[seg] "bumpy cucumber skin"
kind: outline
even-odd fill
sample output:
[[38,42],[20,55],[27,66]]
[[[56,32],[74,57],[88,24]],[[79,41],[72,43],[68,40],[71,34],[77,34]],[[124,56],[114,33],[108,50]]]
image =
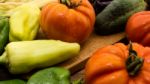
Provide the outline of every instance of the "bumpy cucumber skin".
[[137,12],[145,10],[147,5],[144,0],[115,0],[111,2],[102,12],[97,15],[96,19],[95,28],[95,32],[98,34],[102,35],[106,35],[120,32],[124,30],[125,28],[126,23],[129,17],[133,14]]

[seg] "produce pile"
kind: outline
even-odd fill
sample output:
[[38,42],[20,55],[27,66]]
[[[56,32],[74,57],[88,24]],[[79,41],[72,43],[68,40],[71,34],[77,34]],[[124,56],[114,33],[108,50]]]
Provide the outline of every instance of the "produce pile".
[[[6,66],[10,74],[15,75],[21,74],[25,74],[37,69],[40,69],[32,75],[29,79],[25,80],[18,79],[6,80],[0,81],[0,84],[150,84],[150,60],[150,43],[150,35],[149,31],[150,25],[149,20],[150,16],[149,5],[149,0],[84,0],[0,0],[0,60],[0,64]],[[121,32],[125,32],[127,38],[129,42],[128,46],[123,43],[117,43],[100,48],[95,51],[87,62],[85,66],[85,76],[81,79],[74,81],[70,81],[70,71],[62,67],[56,67],[55,65],[62,62],[70,59],[76,56],[80,53],[80,47],[87,41],[89,37],[92,33],[96,33],[98,35],[109,35]]]

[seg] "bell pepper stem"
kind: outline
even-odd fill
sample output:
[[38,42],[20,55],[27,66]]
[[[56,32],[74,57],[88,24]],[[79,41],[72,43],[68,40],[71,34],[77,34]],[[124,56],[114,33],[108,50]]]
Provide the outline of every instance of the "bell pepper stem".
[[0,64],[6,64],[8,62],[7,57],[7,53],[5,51],[0,57]]

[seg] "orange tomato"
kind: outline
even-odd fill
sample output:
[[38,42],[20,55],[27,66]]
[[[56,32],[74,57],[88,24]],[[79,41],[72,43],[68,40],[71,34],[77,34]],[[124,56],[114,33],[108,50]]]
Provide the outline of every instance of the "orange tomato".
[[150,11],[143,11],[136,13],[131,16],[127,22],[126,29],[126,31],[125,29],[128,39],[131,40],[133,42],[137,42],[145,46],[150,46]]
[[[81,43],[83,42],[89,37],[93,30],[93,28],[95,21],[95,15],[94,10],[92,6],[89,2],[88,0],[81,0],[81,2],[78,0],[62,0],[60,2],[56,3],[51,3],[47,5],[43,8],[42,9],[41,18],[40,25],[41,23],[41,28],[45,35],[50,39],[56,39],[71,42],[76,42]],[[68,1],[70,2],[68,3],[67,1]],[[66,2],[63,2],[64,1]]]
[[143,47],[142,45],[135,43],[132,44],[133,48],[132,50],[127,49],[129,48],[129,47],[121,43],[115,43],[117,44],[107,46],[99,49],[94,53],[93,53],[91,57],[88,61],[85,68],[85,76],[86,84],[150,84],[150,47]]

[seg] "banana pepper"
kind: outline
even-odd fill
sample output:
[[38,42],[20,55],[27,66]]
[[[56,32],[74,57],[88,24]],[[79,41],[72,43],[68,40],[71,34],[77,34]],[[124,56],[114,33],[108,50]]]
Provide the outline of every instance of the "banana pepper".
[[47,4],[48,3],[58,2],[58,0],[28,0],[30,1],[26,0],[28,2],[21,1],[21,0],[18,2],[10,2],[0,3],[0,15],[3,16],[8,16],[9,18],[10,28],[9,37],[9,41],[18,41],[29,40],[33,40],[36,36],[37,33],[39,29],[40,13],[41,12],[40,9],[41,8]]
[[5,51],[0,58],[0,63],[2,64],[6,64],[10,73],[15,74],[27,73],[33,69],[38,68],[42,68],[54,65],[55,64],[59,63],[77,55],[79,53],[80,49],[80,45],[77,43],[70,43],[57,40],[34,40],[32,41],[23,41],[11,42],[5,47]]
[[44,69],[37,72],[31,76],[27,82],[27,84],[71,84],[70,78],[70,74],[69,70],[65,69],[61,67],[49,67],[51,68]]
[[0,54],[2,54],[4,50],[4,48],[8,42],[9,36],[9,21],[7,17],[4,17],[0,16]]

